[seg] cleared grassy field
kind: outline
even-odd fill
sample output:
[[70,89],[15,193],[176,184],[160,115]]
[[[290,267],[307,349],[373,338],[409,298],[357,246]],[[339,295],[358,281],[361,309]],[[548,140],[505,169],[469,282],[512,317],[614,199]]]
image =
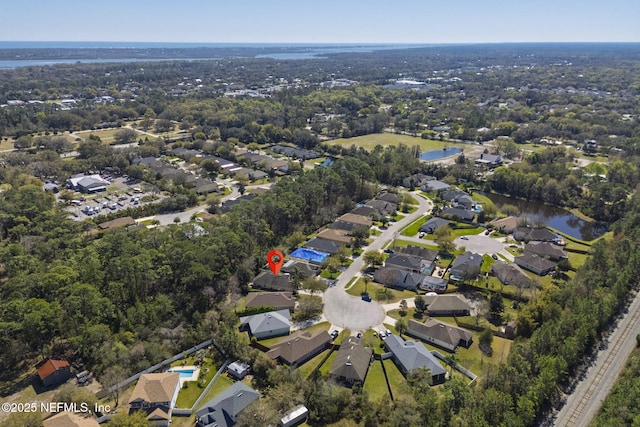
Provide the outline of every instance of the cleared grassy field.
[[376,145],[387,146],[395,146],[402,144],[412,147],[411,146],[419,145],[421,150],[430,150],[443,149],[444,147],[454,145],[453,143],[441,141],[425,139],[404,135],[389,133],[381,133],[379,134],[373,134],[351,138],[342,138],[327,142],[329,143],[348,147],[352,145],[363,148],[371,152]]
[[[75,136],[86,139],[92,134],[100,137],[101,141],[106,144],[111,144],[115,143],[115,139],[114,134],[123,129],[106,129],[104,130],[99,130],[81,131],[76,133]],[[148,136],[133,129],[139,134],[139,138],[144,138]]]

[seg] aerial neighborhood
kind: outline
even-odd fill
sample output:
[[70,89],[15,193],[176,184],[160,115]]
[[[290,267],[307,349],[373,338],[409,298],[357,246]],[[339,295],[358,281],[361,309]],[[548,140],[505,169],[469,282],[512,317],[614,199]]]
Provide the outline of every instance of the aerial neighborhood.
[[[637,47],[543,45],[414,48],[330,53],[287,46],[171,48],[171,52],[150,47],[119,50],[133,62],[117,62],[113,50],[19,50],[20,55],[98,55],[115,62],[76,63],[0,69],[0,364],[6,368],[0,386],[0,425],[225,427],[238,426],[550,425],[565,412],[586,413],[600,384],[615,397],[601,411],[633,395],[626,380],[637,377],[637,366],[619,373],[632,350],[637,299],[640,170],[638,166],[640,123]],[[589,404],[574,404],[573,393],[589,398]]]

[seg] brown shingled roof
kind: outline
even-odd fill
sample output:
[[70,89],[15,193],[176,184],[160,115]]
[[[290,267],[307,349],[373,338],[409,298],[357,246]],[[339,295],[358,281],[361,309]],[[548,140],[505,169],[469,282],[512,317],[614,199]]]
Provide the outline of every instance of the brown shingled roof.
[[286,339],[272,346],[267,355],[274,359],[279,358],[289,364],[294,364],[299,361],[302,357],[325,345],[330,342],[331,338],[326,331],[321,331],[312,336],[310,332],[297,332]]
[[142,374],[139,379],[133,392],[130,398],[129,403],[139,400],[151,403],[171,402],[175,390],[179,383],[179,373],[175,372],[167,372],[165,373],[160,373]]

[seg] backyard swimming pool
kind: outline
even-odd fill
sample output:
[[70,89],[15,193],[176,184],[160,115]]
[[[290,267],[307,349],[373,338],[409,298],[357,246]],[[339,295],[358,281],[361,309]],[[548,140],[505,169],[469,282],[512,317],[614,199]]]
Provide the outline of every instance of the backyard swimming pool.
[[324,252],[303,248],[297,248],[292,254],[291,252],[291,257],[294,257],[303,259],[308,260],[315,263],[322,263],[325,259],[329,257],[329,254]]

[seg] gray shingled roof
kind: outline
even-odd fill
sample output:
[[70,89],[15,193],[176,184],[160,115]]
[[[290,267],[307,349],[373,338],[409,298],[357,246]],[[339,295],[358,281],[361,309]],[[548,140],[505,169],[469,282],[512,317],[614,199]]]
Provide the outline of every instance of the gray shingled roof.
[[385,339],[385,346],[389,351],[393,353],[395,357],[402,366],[403,370],[407,372],[425,367],[429,369],[432,376],[443,375],[446,371],[431,352],[429,352],[423,344],[415,341],[406,341],[396,335],[392,334]]
[[202,427],[229,427],[235,424],[236,417],[251,403],[260,397],[259,393],[241,382],[236,382],[220,394],[208,402],[200,409],[196,413],[196,418]]

